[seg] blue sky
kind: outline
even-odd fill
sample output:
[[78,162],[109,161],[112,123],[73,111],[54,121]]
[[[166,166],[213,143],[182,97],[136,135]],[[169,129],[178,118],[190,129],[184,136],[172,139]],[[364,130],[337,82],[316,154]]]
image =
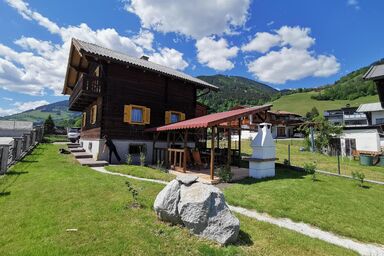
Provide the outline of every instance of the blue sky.
[[70,38],[75,37],[139,57],[144,54],[149,56],[151,61],[178,69],[194,76],[220,74],[243,76],[260,81],[279,89],[318,86],[333,82],[344,74],[383,58],[384,52],[382,31],[384,23],[381,12],[384,8],[384,1],[334,0],[252,0],[190,0],[186,1],[174,0],[134,0],[128,1],[114,0],[84,1],[0,0],[0,74],[0,116],[22,111],[44,104],[68,98],[60,94],[65,74]]

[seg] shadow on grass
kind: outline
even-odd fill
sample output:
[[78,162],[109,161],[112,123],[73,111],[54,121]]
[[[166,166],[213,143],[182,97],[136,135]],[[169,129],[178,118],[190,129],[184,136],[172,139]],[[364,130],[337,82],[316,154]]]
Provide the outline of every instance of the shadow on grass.
[[7,192],[2,191],[4,192],[0,192],[0,197],[8,196],[12,193],[9,191],[5,191]]
[[10,171],[9,171],[5,174],[8,175],[12,175],[10,176],[15,175],[20,175],[30,173],[27,171],[18,171],[12,170]]
[[252,246],[254,244],[252,240],[250,235],[247,233],[241,230],[240,229],[238,239],[236,243],[234,243],[234,245],[239,246]]
[[[259,179],[258,179],[250,177],[237,181],[231,183],[234,184],[250,185],[263,182],[267,182],[272,180],[289,179],[304,179],[304,177],[308,175],[304,172],[300,172],[287,169],[280,169],[276,168],[276,174],[274,177],[270,177]],[[321,180],[317,180],[320,181],[321,183]]]

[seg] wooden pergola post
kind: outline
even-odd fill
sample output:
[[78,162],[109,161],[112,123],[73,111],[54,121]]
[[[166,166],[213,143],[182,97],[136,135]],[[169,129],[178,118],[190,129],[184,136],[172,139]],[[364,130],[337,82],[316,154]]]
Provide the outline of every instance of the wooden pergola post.
[[152,164],[155,164],[155,153],[157,153],[155,149],[157,137],[158,137],[158,133],[154,132],[156,133],[153,133],[152,153]]
[[170,147],[170,133],[171,132],[167,131],[167,143],[165,155],[165,165],[168,169],[169,167],[169,150],[168,150]]
[[240,169],[241,165],[241,120],[239,117],[239,133],[238,131],[239,135],[239,148],[238,146],[239,152],[238,166]]
[[187,162],[187,157],[188,149],[187,145],[188,139],[188,130],[186,129],[184,133],[184,140],[183,138],[184,146],[183,163],[183,170],[184,174],[186,172]]
[[232,154],[231,147],[231,129],[228,129],[228,145],[227,160],[227,165],[230,166],[231,164],[231,154],[232,156],[231,152]]
[[210,166],[210,179],[213,180],[214,178],[214,172],[215,150],[215,128],[217,127],[212,127],[211,136],[211,149]]

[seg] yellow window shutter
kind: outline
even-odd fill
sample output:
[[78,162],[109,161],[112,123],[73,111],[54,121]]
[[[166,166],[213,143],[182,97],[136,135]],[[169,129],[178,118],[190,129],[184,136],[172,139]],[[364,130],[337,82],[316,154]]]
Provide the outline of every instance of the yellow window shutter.
[[171,111],[166,111],[165,114],[165,124],[170,124],[171,122]]
[[144,111],[144,124],[150,124],[150,108],[145,108]]
[[185,119],[185,113],[180,113],[180,121],[186,120]]
[[131,112],[132,106],[130,105],[125,105],[124,108],[124,122],[129,123],[131,123]]
[[86,124],[86,112],[83,112],[83,117],[82,124],[83,128]]
[[92,118],[91,116],[92,122],[90,123],[94,124],[96,123],[97,113],[97,105],[94,105],[92,108]]

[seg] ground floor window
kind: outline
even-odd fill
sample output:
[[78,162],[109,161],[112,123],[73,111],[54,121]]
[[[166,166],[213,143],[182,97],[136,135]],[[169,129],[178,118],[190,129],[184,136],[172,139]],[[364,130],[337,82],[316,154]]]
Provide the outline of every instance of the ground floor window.
[[376,124],[384,124],[384,118],[377,118],[376,120]]
[[130,144],[129,147],[129,154],[134,155],[138,155],[142,153],[146,153],[146,145],[144,144]]

